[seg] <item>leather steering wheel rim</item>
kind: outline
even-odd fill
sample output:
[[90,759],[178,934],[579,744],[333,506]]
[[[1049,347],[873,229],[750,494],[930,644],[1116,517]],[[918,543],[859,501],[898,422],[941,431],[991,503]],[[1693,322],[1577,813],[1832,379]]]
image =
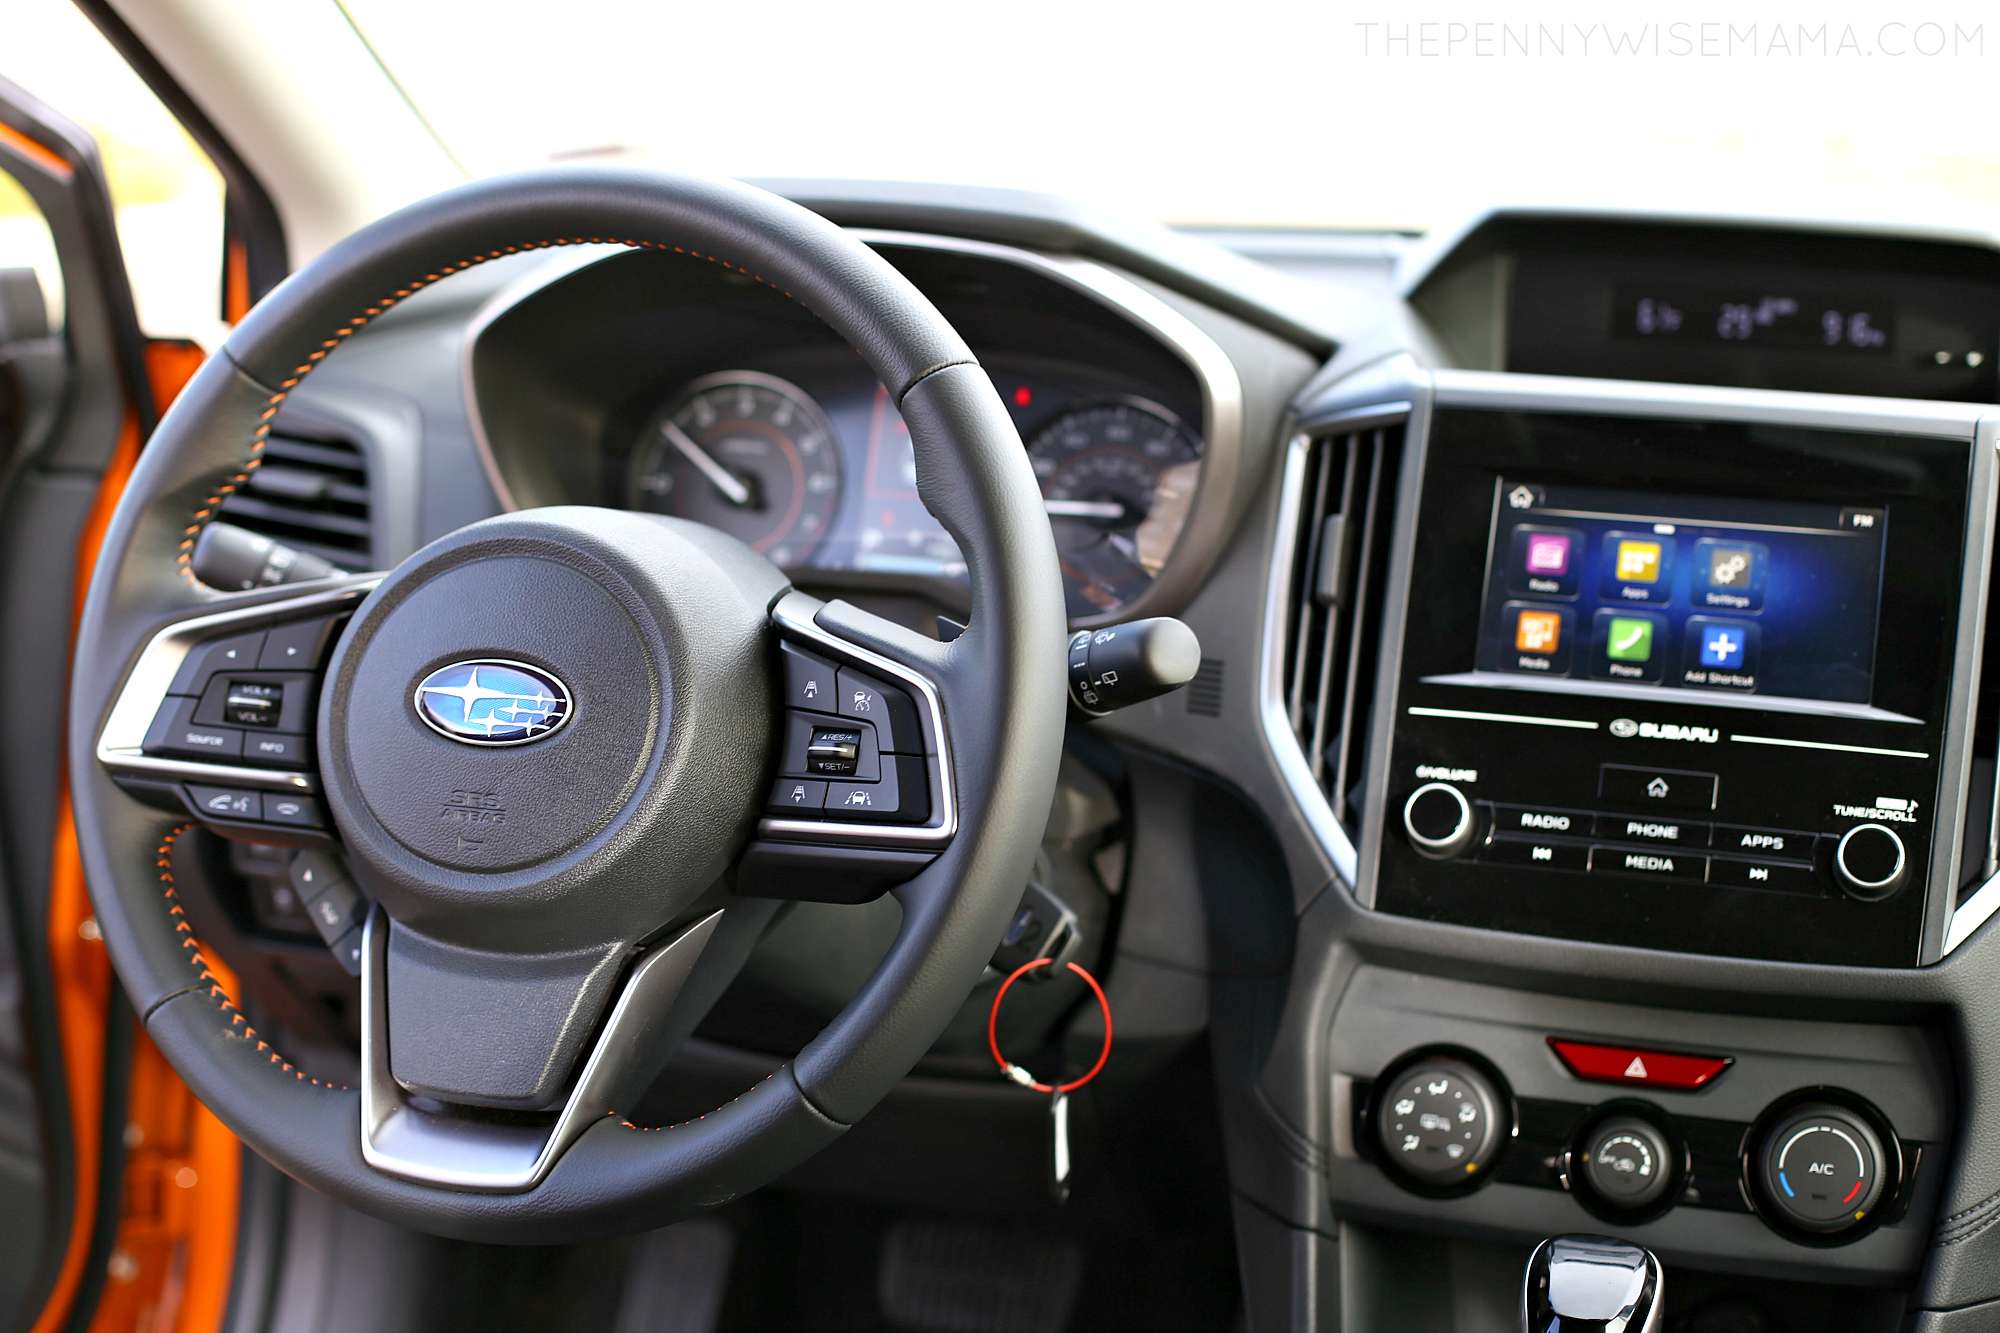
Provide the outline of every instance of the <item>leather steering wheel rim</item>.
[[[744,184],[619,169],[559,168],[480,181],[419,202],[349,237],[265,298],[188,385],[142,454],[111,521],[81,619],[72,681],[70,765],[74,817],[93,903],[109,954],[149,1033],[187,1083],[241,1138],[294,1177],[356,1208],[415,1228],[474,1240],[536,1243],[651,1228],[747,1192],[802,1161],[864,1115],[935,1041],[979,975],[1025,883],[1052,793],[1062,736],[1064,612],[1056,558],[1036,484],[1010,419],[969,349],[928,301],[884,259],[814,213]],[[187,822],[137,799],[100,764],[95,744],[139,654],[161,628],[195,615],[299,592],[223,594],[200,585],[187,565],[194,534],[254,465],[283,398],[350,334],[431,282],[493,258],[548,246],[605,242],[667,250],[724,265],[792,296],[853,346],[886,386],[912,430],[922,497],[964,552],[973,596],[971,627],[944,646],[833,604],[820,619],[855,643],[918,671],[936,686],[951,724],[948,755],[958,796],[958,832],[934,862],[899,891],[905,918],[894,946],[858,996],[794,1061],[734,1101],[695,1122],[643,1131],[610,1116],[596,1121],[530,1190],[480,1194],[388,1176],[368,1165],[361,1148],[361,1093],[305,1078],[257,1035],[208,974],[174,896],[168,850]]]

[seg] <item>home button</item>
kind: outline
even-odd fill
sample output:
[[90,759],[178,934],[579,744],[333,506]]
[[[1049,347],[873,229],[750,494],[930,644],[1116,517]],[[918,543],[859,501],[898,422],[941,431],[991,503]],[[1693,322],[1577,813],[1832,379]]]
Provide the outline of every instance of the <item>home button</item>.
[[1708,811],[1716,806],[1718,779],[1715,774],[1613,764],[1600,766],[1599,794],[1605,799],[1627,807]]

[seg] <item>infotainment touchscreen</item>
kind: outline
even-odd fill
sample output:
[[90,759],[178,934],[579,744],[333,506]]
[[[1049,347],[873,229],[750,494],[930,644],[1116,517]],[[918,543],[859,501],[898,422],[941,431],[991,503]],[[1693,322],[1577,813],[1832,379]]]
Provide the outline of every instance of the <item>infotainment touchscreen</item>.
[[1477,660],[1480,671],[1532,677],[1586,693],[1674,691],[1867,705],[1871,698],[1888,512],[1880,508],[1633,492],[1535,483],[1501,476],[1495,485]]

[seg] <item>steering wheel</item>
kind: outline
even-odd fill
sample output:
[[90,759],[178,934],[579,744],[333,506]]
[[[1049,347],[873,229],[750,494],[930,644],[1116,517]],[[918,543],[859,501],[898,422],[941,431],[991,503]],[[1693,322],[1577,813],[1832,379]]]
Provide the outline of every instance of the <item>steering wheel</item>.
[[[1062,585],[1037,486],[1012,422],[964,341],[895,268],[829,222],[778,197],[731,181],[568,167],[482,181],[424,200],[347,238],[260,302],[185,389],[140,457],[108,529],[81,620],[72,685],[70,773],[78,837],[104,943],[149,1034],[187,1083],[245,1142],[297,1179],[356,1208],[409,1227],[470,1239],[538,1244],[655,1227],[755,1189],[831,1142],[875,1105],[939,1035],[981,974],[1025,884],[1055,784],[1065,706]],[[201,526],[250,474],[284,398],[348,336],[428,284],[488,260],[544,247],[608,241],[721,264],[796,299],[857,349],[909,423],[921,496],[964,553],[974,609],[964,634],[943,645],[839,602],[820,604],[734,538],[676,519],[580,506],[488,518],[438,540],[390,572],[227,594],[200,584],[188,557]],[[363,978],[361,1087],[312,1080],[264,1040],[209,973],[175,894],[172,848],[194,816],[304,848],[293,878],[352,876],[323,899],[365,921],[347,938]],[[897,878],[903,925],[888,955],[847,1008],[786,1067],[710,1115],[660,1130],[632,1127],[625,1113],[732,976],[782,897],[864,896]],[[799,727],[861,744],[849,794],[806,816],[766,809]],[[306,710],[317,699],[312,744],[263,732],[241,709]],[[218,703],[255,644],[263,692]],[[309,645],[350,614],[323,668]],[[175,751],[214,735],[225,754]]]

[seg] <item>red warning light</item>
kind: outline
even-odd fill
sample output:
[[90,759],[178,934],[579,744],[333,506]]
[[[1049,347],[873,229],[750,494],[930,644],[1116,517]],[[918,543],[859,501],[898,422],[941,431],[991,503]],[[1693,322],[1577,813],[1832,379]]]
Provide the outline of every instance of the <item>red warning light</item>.
[[1017,387],[1012,396],[1014,402],[1018,407],[1025,408],[1031,405],[1032,399],[1031,390],[1025,384]]

